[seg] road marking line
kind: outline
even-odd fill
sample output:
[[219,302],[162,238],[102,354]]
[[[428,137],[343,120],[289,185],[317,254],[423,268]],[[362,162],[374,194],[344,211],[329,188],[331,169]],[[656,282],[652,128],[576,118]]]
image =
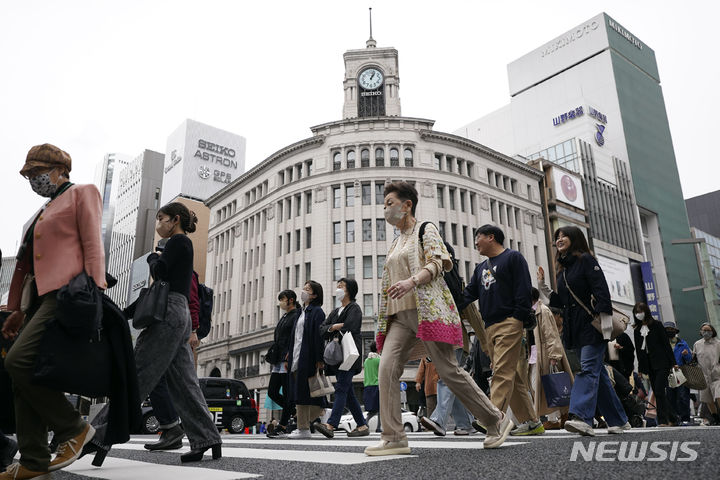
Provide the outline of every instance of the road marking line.
[[86,456],[63,470],[78,475],[111,480],[155,480],[163,478],[171,478],[175,480],[233,480],[262,477],[262,475],[240,472],[185,466],[176,466],[164,464],[159,464],[113,457],[107,457],[101,468],[91,466],[92,456]]
[[[259,449],[231,447],[223,449],[223,456],[231,458],[244,458],[260,460],[274,460],[343,465],[351,465],[405,458],[416,458],[416,456],[410,455],[372,456],[367,456],[363,453],[328,451],[290,450]],[[113,445],[113,449],[126,450],[146,451],[142,445],[133,443]],[[180,454],[190,452],[189,446],[181,449],[164,452]],[[353,446],[363,447],[366,446],[355,442]],[[210,455],[211,451],[207,451],[206,456]],[[320,444],[328,446],[327,442]]]

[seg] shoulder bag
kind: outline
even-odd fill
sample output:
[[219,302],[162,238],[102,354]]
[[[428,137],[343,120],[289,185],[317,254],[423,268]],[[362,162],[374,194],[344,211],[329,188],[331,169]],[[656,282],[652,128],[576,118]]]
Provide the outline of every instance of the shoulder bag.
[[696,361],[691,362],[691,363],[680,366],[680,369],[686,379],[685,387],[686,386],[691,389],[699,390],[705,390],[708,386],[704,374]]
[[319,370],[318,370],[316,374],[308,379],[309,389],[311,398],[323,397],[330,394],[333,394],[335,390],[328,378]]
[[166,316],[169,292],[169,283],[164,280],[157,280],[148,288],[142,289],[133,315],[133,327],[137,329],[144,329],[155,323],[162,321]]
[[[612,318],[612,327],[611,340],[616,338],[623,333],[624,333],[629,323],[629,317],[619,310],[613,307]],[[567,281],[565,271],[563,271],[563,278],[567,288],[575,300],[593,319],[591,323],[596,330],[602,334],[602,328],[600,316],[599,314],[595,314],[578,298],[570,287]],[[591,296],[591,304],[595,300],[594,296]]]

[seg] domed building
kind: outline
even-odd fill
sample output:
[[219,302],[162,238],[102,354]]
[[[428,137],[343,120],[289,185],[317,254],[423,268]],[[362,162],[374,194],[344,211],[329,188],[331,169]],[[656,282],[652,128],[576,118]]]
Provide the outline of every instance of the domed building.
[[[381,277],[386,253],[396,233],[383,216],[383,190],[386,183],[397,179],[413,182],[419,193],[417,219],[435,222],[444,238],[454,247],[462,276],[468,280],[481,257],[474,248],[473,229],[486,223],[498,224],[506,234],[506,246],[523,252],[533,273],[538,265],[548,266],[540,185],[542,172],[466,138],[433,130],[433,120],[402,117],[399,94],[398,52],[393,48],[377,48],[371,37],[365,48],[344,53],[345,69],[343,119],[311,127],[312,136],[277,151],[206,201],[211,213],[206,282],[216,292],[212,331],[198,351],[199,374],[241,378],[251,390],[260,390],[262,406],[272,367],[263,359],[273,339],[273,330],[279,318],[277,294],[288,287],[299,293],[305,281],[312,279],[322,284],[325,293],[324,312],[331,312],[336,279],[353,276],[359,284],[357,300],[364,313],[362,358],[366,357],[375,334]],[[414,377],[414,368],[405,369],[408,381]],[[362,374],[355,379],[362,385]]]

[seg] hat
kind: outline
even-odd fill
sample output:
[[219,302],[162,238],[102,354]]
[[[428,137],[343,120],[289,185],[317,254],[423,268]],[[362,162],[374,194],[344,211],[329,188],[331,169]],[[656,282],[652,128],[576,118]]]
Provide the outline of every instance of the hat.
[[679,330],[676,325],[675,322],[669,321],[667,321],[663,323],[664,328],[671,328],[679,332]]
[[51,168],[60,167],[70,173],[72,161],[70,155],[66,152],[53,145],[47,143],[32,147],[29,151],[24,165],[19,174],[24,176],[33,169],[38,168]]

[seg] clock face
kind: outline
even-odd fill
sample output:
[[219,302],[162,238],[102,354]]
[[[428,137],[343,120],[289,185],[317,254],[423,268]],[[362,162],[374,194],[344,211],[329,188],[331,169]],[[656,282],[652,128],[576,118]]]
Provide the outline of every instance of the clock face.
[[381,85],[383,81],[383,77],[382,73],[378,69],[370,68],[363,71],[360,75],[358,80],[361,87],[367,90],[373,90],[377,89]]

